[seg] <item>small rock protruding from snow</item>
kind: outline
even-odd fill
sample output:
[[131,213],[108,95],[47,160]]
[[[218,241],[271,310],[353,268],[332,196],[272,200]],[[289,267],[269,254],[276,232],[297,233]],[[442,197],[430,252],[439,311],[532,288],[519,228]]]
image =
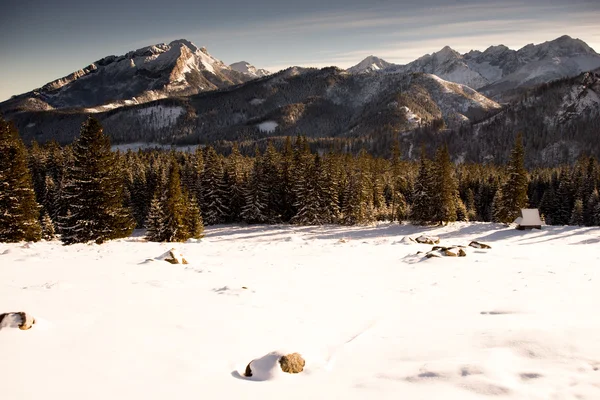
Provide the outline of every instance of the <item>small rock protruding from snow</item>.
[[425,256],[426,258],[439,257],[466,257],[466,253],[463,246],[454,246],[450,247],[440,246],[434,246],[431,251],[427,252]]
[[155,259],[168,262],[172,264],[188,264],[188,262],[179,251],[174,248],[172,248],[167,252],[160,256]]
[[294,374],[299,373],[303,371],[305,365],[305,361],[302,356],[298,353],[291,353],[283,356],[279,359],[279,363],[283,372]]
[[417,243],[426,244],[430,244],[432,245],[441,243],[439,237],[438,237],[422,235],[413,240],[417,242]]
[[278,351],[274,351],[262,357],[252,360],[246,367],[243,375],[248,378],[258,381],[263,381],[270,380],[283,375],[283,373],[295,374],[303,371],[305,364],[304,358],[298,353],[289,353]]
[[482,249],[491,249],[491,246],[490,246],[486,244],[475,241],[473,241],[468,245],[471,247]]
[[0,330],[4,328],[18,328],[21,330],[29,330],[36,323],[35,318],[29,314],[22,312],[10,312],[6,313],[0,314]]

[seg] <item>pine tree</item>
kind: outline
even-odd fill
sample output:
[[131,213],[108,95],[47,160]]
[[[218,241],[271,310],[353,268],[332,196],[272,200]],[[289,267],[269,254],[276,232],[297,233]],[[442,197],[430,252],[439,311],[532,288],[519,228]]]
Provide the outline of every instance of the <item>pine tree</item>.
[[0,242],[36,241],[41,238],[41,228],[38,220],[39,212],[39,207],[36,201],[31,176],[27,166],[27,157],[25,147],[13,125],[0,118]]
[[73,145],[73,164],[69,166],[66,172],[66,181],[64,189],[63,199],[70,212],[60,220],[61,225],[62,241],[66,244],[93,241],[100,244],[107,240],[125,237],[132,233],[135,223],[130,212],[123,205],[123,195],[124,185],[122,176],[118,168],[119,163],[116,154],[111,152],[109,138],[103,134],[101,125],[96,119],[90,118],[82,124],[80,136]]
[[572,211],[569,223],[569,225],[582,226],[584,225],[583,215],[584,211],[583,202],[581,199],[577,199],[574,204],[574,207]]
[[186,195],[187,202],[186,207],[186,216],[187,230],[191,238],[198,239],[202,238],[203,236],[204,227],[200,208],[199,208],[197,200],[194,195]]
[[47,240],[52,240],[56,239],[56,236],[54,226],[52,221],[48,213],[49,212],[45,212],[42,218],[41,224],[42,234],[42,239]]
[[146,239],[150,241],[161,242],[166,240],[165,230],[166,218],[161,200],[161,197],[157,192],[151,201],[148,215],[146,218],[146,224],[147,228]]
[[525,154],[522,139],[522,135],[519,133],[516,140],[515,145],[512,151],[508,168],[508,172],[509,176],[507,182],[502,186],[501,195],[498,199],[496,218],[497,222],[501,222],[508,223],[514,221],[520,214],[520,209],[528,207],[528,197],[527,193],[528,185],[528,181],[527,172],[524,166],[524,160]]
[[325,175],[320,156],[315,155],[314,162],[306,166],[305,172],[307,175],[305,178],[304,192],[298,197],[302,201],[296,204],[298,211],[290,222],[297,224],[308,225],[320,225],[329,222],[330,218],[328,214],[329,210],[327,202],[325,198]]
[[258,223],[265,223],[268,221],[267,210],[267,205],[268,199],[267,188],[262,177],[262,163],[258,153],[255,158],[253,167],[249,178],[244,180],[247,182],[244,191],[245,204],[242,209],[241,216],[243,221],[251,224]]
[[281,178],[280,185],[281,197],[280,208],[278,211],[282,221],[287,222],[294,216],[296,211],[293,205],[296,201],[293,189],[296,176],[294,168],[294,152],[289,135],[286,139],[280,160],[280,166]]
[[202,200],[201,209],[203,213],[203,220],[208,225],[213,225],[225,222],[229,211],[227,205],[227,192],[224,179],[224,172],[222,162],[216,151],[211,147],[207,147],[206,156],[202,181]]
[[[440,223],[457,221],[457,205],[458,195],[456,178],[455,178],[447,147],[445,146],[437,150],[433,173],[433,182],[434,187],[433,196],[434,201],[432,205],[433,213],[433,220]],[[466,211],[464,216],[466,219]]]
[[229,213],[229,221],[236,222],[241,220],[242,209],[245,204],[244,191],[244,167],[242,163],[242,157],[239,151],[237,143],[234,143],[231,153],[227,160],[226,173],[227,178],[226,180]]
[[186,222],[186,215],[187,211],[186,204],[186,197],[183,195],[180,178],[180,168],[176,159],[172,158],[167,184],[162,197],[161,201],[165,218],[163,236],[163,241],[174,242],[183,242],[190,238],[189,226]]
[[434,217],[433,212],[433,200],[435,196],[434,190],[434,181],[430,161],[426,158],[424,148],[422,148],[421,153],[420,165],[419,172],[414,185],[413,198],[410,219],[415,223],[421,224],[432,221]]

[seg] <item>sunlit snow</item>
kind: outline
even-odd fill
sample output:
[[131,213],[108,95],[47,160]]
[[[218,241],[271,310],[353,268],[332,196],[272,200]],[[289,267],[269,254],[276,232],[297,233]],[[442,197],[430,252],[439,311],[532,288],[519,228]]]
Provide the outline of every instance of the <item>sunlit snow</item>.
[[[139,236],[102,244],[62,246],[60,242],[0,244],[0,312],[24,311],[36,318],[36,325],[28,332],[12,328],[0,329],[0,371],[3,399],[154,399],[198,397],[212,399],[485,399],[600,399],[600,318],[596,318],[599,301],[600,228],[545,227],[540,231],[519,231],[499,224],[459,223],[445,227],[427,228],[384,223],[366,227],[230,226],[207,227],[205,239],[183,244],[147,243]],[[440,237],[441,245],[468,245],[473,239],[493,246],[488,250],[466,247],[467,257],[424,259],[421,253],[432,248],[408,240],[423,235]],[[306,361],[305,371],[296,375],[281,374],[271,354],[283,354],[282,350],[301,353]],[[144,262],[160,256],[174,246],[191,262],[187,265],[173,265],[162,261]],[[261,381],[243,377],[246,365],[256,359]]]

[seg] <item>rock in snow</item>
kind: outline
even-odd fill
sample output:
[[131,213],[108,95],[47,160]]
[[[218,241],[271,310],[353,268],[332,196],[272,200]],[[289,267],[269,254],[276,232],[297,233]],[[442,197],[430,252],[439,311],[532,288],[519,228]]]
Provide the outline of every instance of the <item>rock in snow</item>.
[[267,380],[274,378],[282,372],[293,374],[299,373],[303,371],[305,365],[305,361],[299,353],[293,353],[287,354],[281,351],[274,351],[262,357],[252,360],[247,366],[244,373],[244,376],[260,381]]
[[0,314],[0,330],[4,328],[18,328],[21,330],[29,330],[36,323],[35,319],[31,315],[24,312],[10,312],[6,313]]

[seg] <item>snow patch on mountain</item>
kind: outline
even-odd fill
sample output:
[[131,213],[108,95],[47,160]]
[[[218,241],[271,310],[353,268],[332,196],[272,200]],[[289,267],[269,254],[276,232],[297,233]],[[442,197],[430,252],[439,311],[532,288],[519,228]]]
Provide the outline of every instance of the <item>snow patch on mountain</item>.
[[265,99],[258,98],[254,98],[249,101],[249,102],[251,105],[256,106],[263,104],[265,101]]
[[271,133],[275,132],[276,128],[280,125],[277,122],[273,121],[265,121],[256,125],[261,132]]

